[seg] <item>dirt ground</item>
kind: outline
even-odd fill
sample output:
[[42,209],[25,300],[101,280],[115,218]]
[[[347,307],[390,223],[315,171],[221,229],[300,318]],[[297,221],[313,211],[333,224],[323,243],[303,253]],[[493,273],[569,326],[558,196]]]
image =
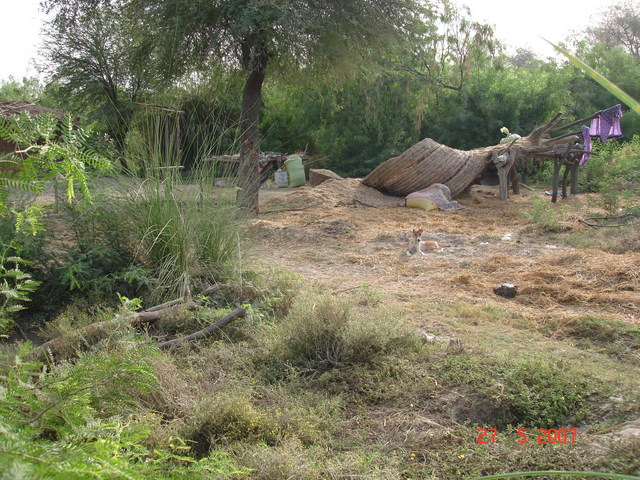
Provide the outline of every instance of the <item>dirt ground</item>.
[[[383,301],[394,307],[415,306],[418,302],[439,303],[462,303],[494,307],[538,321],[576,315],[591,314],[638,324],[640,307],[639,278],[640,252],[614,254],[595,249],[574,249],[556,240],[552,234],[543,234],[522,216],[522,211],[531,207],[531,196],[544,196],[544,192],[527,190],[504,201],[499,200],[497,187],[474,186],[469,193],[458,199],[467,209],[453,212],[427,211],[398,206],[402,199],[387,196],[361,184],[358,179],[329,180],[316,187],[302,187],[298,189],[262,189],[260,196],[261,215],[254,223],[258,247],[254,259],[259,264],[282,267],[298,274],[306,281],[334,292],[346,292],[365,287],[380,293]],[[426,239],[437,241],[442,248],[423,255],[405,256],[406,244],[410,231],[414,227],[424,227]],[[511,300],[493,294],[493,288],[503,283],[509,283],[518,286],[518,295]],[[568,215],[565,228],[573,232],[591,229],[580,221],[579,215]],[[562,202],[583,201],[585,196],[579,195]]]

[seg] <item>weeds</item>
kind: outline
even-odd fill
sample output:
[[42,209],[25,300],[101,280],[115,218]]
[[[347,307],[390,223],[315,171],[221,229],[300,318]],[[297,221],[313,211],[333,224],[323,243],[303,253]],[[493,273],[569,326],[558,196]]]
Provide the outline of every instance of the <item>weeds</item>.
[[330,296],[312,297],[299,300],[285,321],[282,328],[281,339],[276,347],[276,355],[284,362],[305,369],[321,372],[337,368],[362,364],[372,364],[397,350],[415,344],[415,339],[407,328],[394,319],[378,316],[375,320],[365,321],[344,301]]
[[566,208],[563,206],[559,206],[555,205],[541,197],[535,197],[532,201],[532,208],[529,210],[522,213],[523,218],[536,226],[546,232],[560,232],[566,229],[561,225],[566,216]]
[[[242,267],[244,226],[235,204],[235,189],[214,191],[212,187],[217,176],[227,173],[219,164],[206,161],[211,152],[205,143],[197,148],[198,155],[188,177],[181,176],[182,160],[177,121],[170,114],[152,110],[141,120],[140,137],[129,146],[129,152],[138,168],[145,176],[143,180],[134,175],[126,178],[120,190],[127,193],[115,197],[109,207],[122,221],[120,231],[137,259],[149,268],[157,283],[151,295],[152,301],[183,296],[189,292],[195,292],[211,284],[228,280],[237,274]],[[210,139],[211,145],[215,145],[215,139]]]
[[640,328],[612,319],[607,319],[588,315],[573,317],[547,323],[542,329],[546,333],[561,338],[571,338],[577,340],[576,346],[586,349],[595,348],[600,349],[610,355],[618,357],[622,360],[633,361],[635,357],[630,353],[640,347]]
[[[439,364],[443,378],[452,386],[464,386],[472,390],[472,394],[480,403],[488,401],[488,406],[493,409],[493,425],[500,427],[511,425],[533,426],[548,428],[568,424],[578,424],[585,419],[586,396],[591,394],[593,389],[587,380],[565,371],[557,365],[537,360],[524,360],[501,363],[485,362],[481,363],[464,353],[457,355],[448,355]],[[479,411],[471,414],[471,418],[460,419],[479,423],[487,421],[486,412]]]
[[226,460],[208,459],[206,463],[173,454],[167,446],[151,451],[142,444],[151,427],[150,418],[140,418],[122,413],[137,406],[136,396],[158,388],[150,359],[155,352],[140,342],[127,342],[122,339],[108,350],[84,355],[74,364],[63,364],[46,368],[41,363],[27,360],[28,345],[12,355],[2,355],[0,369],[3,387],[0,391],[0,429],[3,433],[0,442],[0,479],[32,478],[85,479],[89,471],[93,479],[141,479],[164,471],[163,479],[188,474],[196,478],[210,478],[213,473],[228,474],[236,469]]
[[583,231],[573,232],[562,238],[565,243],[575,248],[584,249],[598,249],[617,254],[622,254],[640,251],[640,235],[634,227],[607,228],[594,229],[587,231]]

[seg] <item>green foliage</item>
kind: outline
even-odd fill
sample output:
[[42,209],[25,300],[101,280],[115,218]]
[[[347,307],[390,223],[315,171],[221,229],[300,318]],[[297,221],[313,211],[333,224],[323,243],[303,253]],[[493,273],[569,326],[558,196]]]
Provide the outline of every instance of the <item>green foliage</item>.
[[618,213],[624,198],[637,198],[640,193],[640,135],[635,135],[629,142],[621,143],[610,141],[603,144],[595,143],[595,150],[599,155],[590,157],[588,162],[581,169],[580,185],[584,191],[601,193],[601,206],[611,215]]
[[[212,187],[216,178],[226,173],[225,168],[204,159],[212,152],[207,146],[215,145],[215,139],[203,140],[197,151],[198,157],[188,177],[179,173],[182,161],[181,146],[177,140],[180,128],[172,113],[152,109],[141,125],[141,134],[135,146],[130,145],[129,153],[137,153],[137,158],[129,163],[139,166],[139,171],[145,173],[146,177],[124,176],[110,197],[109,204],[103,206],[102,215],[113,217],[113,211],[121,221],[115,228],[126,250],[148,268],[155,285],[151,301],[182,296],[190,291],[195,293],[212,284],[231,278],[237,270],[242,259],[241,242],[244,225],[235,203],[235,188],[217,190]],[[234,177],[228,176],[227,180],[234,184]]]
[[187,475],[193,478],[220,478],[238,471],[226,458],[214,455],[198,461],[167,444],[153,450],[144,444],[156,419],[152,416],[138,417],[131,413],[138,403],[137,397],[158,388],[151,359],[155,354],[154,350],[140,342],[122,340],[108,351],[84,354],[75,364],[63,364],[46,368],[41,363],[29,360],[27,344],[16,354],[3,354],[1,363],[0,412],[2,416],[0,423],[0,479],[104,479],[183,478]]
[[228,398],[222,397],[216,398],[213,404],[200,406],[200,411],[196,412],[192,419],[193,424],[183,433],[183,437],[191,444],[194,455],[200,458],[208,456],[215,445],[224,444],[228,445],[239,441],[251,443],[261,442],[267,445],[275,445],[279,440],[282,434],[279,426],[272,415],[267,412],[258,410],[244,397],[233,396]]
[[638,114],[640,114],[640,103],[596,70],[577,57],[568,52],[567,50],[550,42],[549,42],[556,50],[565,56],[575,65],[582,70],[593,79],[617,98],[631,108]]
[[131,263],[131,258],[126,252],[107,245],[96,245],[83,251],[69,252],[65,254],[55,272],[62,287],[70,292],[91,292],[95,294],[107,295],[119,292],[126,293],[137,290],[142,286],[149,285],[148,272],[142,267]]
[[408,329],[404,328],[394,319],[381,316],[365,321],[362,316],[352,310],[346,302],[330,296],[312,296],[299,299],[283,324],[280,342],[275,347],[275,353],[282,361],[293,366],[318,372],[364,364],[374,364],[395,351],[413,347],[415,340]]
[[[21,150],[17,151],[25,156],[19,163],[20,170],[16,175],[17,180],[28,182],[35,191],[42,191],[45,181],[54,179],[58,174],[67,180],[66,197],[70,203],[75,197],[75,184],[78,184],[85,199],[90,202],[87,167],[93,167],[99,174],[108,171],[112,166],[108,160],[96,152],[90,145],[91,131],[76,127],[70,115],[65,115],[62,120],[50,115],[40,115],[33,117],[26,115],[18,115],[8,119],[0,117],[0,136],[3,140],[17,144]],[[0,194],[10,185],[0,183]],[[2,176],[8,175],[7,183],[14,177],[4,171]]]
[[[448,355],[438,364],[442,377],[452,386],[465,386],[472,389],[480,404],[482,399],[487,399],[494,410],[494,415],[491,419],[496,426],[503,427],[509,424],[528,427],[533,426],[548,428],[569,423],[574,424],[584,420],[585,404],[588,396],[592,393],[587,380],[565,370],[559,365],[539,360],[517,360],[501,363],[495,363],[491,361],[479,361],[477,356],[473,358],[466,353],[455,355]],[[488,421],[487,416],[480,419],[470,417],[470,421]]]
[[37,288],[41,283],[34,280],[30,274],[21,270],[21,266],[29,263],[20,257],[6,255],[10,249],[8,246],[2,246],[2,250],[0,268],[0,336],[8,331],[13,324],[11,315],[26,308],[24,303],[30,301],[30,296]]
[[627,227],[620,227],[615,229],[607,228],[601,228],[594,231],[575,231],[562,240],[574,248],[596,248],[613,253],[621,254],[640,251],[640,238],[632,226]]
[[130,120],[138,104],[157,91],[170,86],[166,80],[173,77],[174,70],[171,65],[171,60],[161,54],[162,33],[157,27],[157,18],[151,23],[143,21],[145,10],[140,2],[129,2],[105,1],[97,8],[93,2],[87,1],[68,2],[63,0],[46,0],[43,4],[51,16],[46,28],[47,41],[44,45],[44,54],[47,58],[46,68],[53,81],[53,92],[61,103],[87,116],[99,131],[107,133],[113,141],[118,152],[122,155]]
[[532,209],[522,212],[522,217],[544,231],[549,232],[559,232],[565,229],[562,224],[566,214],[566,207],[555,205],[548,200],[542,197],[534,197],[532,201]]
[[[189,182],[183,182],[176,175],[162,181],[153,180],[140,183],[137,190],[129,191],[119,203],[113,205],[126,221],[122,224],[122,230],[157,282],[154,299],[182,296],[188,291],[198,292],[205,285],[223,281],[231,277],[241,257],[241,246],[239,241],[242,225],[237,216],[233,198],[213,195],[205,190],[206,181],[197,186]],[[186,190],[192,190],[187,194],[181,192],[181,185]]]
[[40,80],[36,77],[23,77],[21,81],[11,76],[6,80],[0,81],[0,102],[17,101],[37,102],[43,96],[44,87]]
[[640,345],[640,328],[633,326],[617,320],[598,317],[590,315],[586,315],[549,322],[544,325],[543,330],[547,335],[552,335],[556,338],[569,338],[577,340],[576,346],[585,349],[595,349],[616,357],[624,361],[634,362],[636,360],[633,356],[629,356],[628,352]]

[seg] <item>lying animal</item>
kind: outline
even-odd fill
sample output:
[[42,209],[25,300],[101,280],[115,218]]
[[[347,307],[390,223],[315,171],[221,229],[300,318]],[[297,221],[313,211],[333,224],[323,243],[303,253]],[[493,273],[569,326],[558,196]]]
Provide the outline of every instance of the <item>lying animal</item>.
[[408,241],[406,255],[409,256],[413,255],[414,253],[418,253],[422,255],[425,255],[424,251],[435,250],[441,249],[439,245],[436,241],[429,240],[423,241],[421,237],[424,229],[412,229],[412,234]]

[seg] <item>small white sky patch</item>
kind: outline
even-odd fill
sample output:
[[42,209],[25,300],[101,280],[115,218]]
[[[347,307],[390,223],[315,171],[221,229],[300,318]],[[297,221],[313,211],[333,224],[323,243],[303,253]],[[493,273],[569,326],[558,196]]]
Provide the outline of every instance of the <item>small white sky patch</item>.
[[24,76],[33,76],[37,74],[33,61],[37,54],[38,48],[41,42],[40,31],[44,17],[39,10],[40,0],[0,0],[0,12],[2,12],[3,21],[0,30],[0,80],[7,80],[10,74],[20,81]]
[[588,26],[597,24],[605,12],[613,6],[615,2],[603,2],[599,0],[521,0],[501,2],[494,0],[455,0],[459,4],[464,4],[468,5],[475,20],[495,26],[495,35],[505,43],[508,53],[513,53],[519,48],[526,48],[533,51],[542,58],[556,56],[554,48],[539,37],[543,37],[556,44],[563,42],[573,33],[583,33]]

